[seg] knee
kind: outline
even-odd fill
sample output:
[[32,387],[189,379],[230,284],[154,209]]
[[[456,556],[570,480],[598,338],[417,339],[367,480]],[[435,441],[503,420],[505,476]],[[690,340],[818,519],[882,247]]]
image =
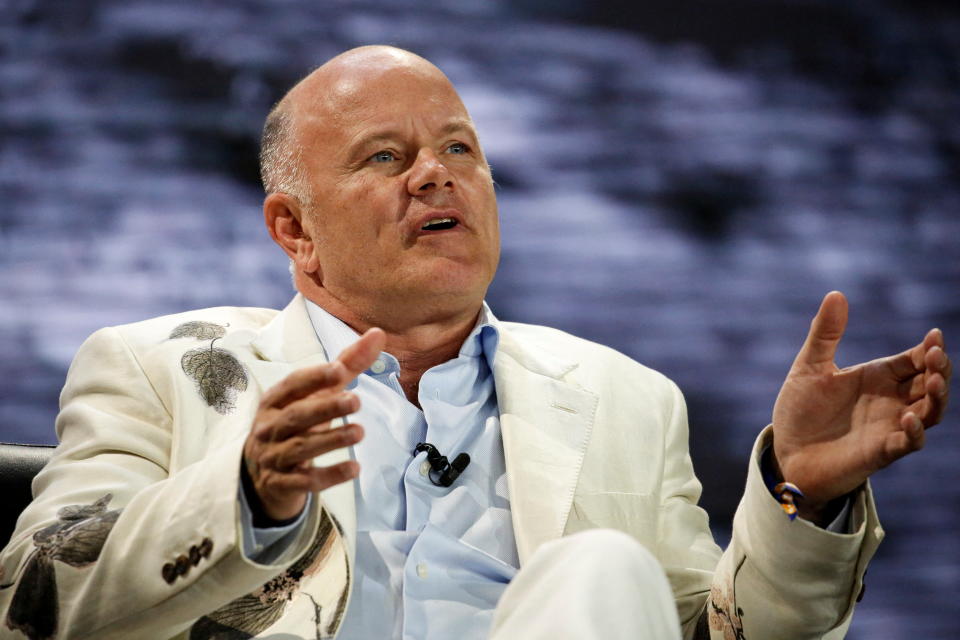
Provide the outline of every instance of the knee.
[[628,534],[612,529],[592,529],[577,533],[562,539],[563,543],[569,547],[567,551],[581,562],[585,563],[599,573],[617,573],[624,572],[631,575],[663,574],[663,568],[649,549]]

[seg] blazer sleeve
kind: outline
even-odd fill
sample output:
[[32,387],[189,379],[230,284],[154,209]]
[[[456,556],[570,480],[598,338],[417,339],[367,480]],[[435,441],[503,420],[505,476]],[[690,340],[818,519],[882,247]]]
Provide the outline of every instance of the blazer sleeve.
[[851,534],[832,533],[799,518],[790,522],[765,486],[760,469],[760,454],[773,436],[769,427],[760,434],[751,453],[746,488],[736,513],[731,541],[712,571],[705,561],[712,543],[705,513],[696,504],[701,491],[688,454],[688,431],[685,405],[680,391],[673,385],[674,405],[665,442],[665,461],[659,554],[675,592],[685,640],[707,638],[712,640],[781,638],[788,639],[840,639],[847,631],[866,568],[883,535],[868,484],[856,494],[851,513]]
[[309,547],[319,516],[315,505],[299,538],[271,565],[258,564],[245,557],[241,542],[238,497],[239,467],[243,442],[241,437],[209,453],[205,459],[171,473],[171,449],[177,434],[170,413],[119,330],[110,327],[93,334],[80,349],[71,366],[62,395],[57,430],[60,443],[47,467],[33,480],[34,500],[18,520],[16,531],[0,557],[2,631],[15,630],[30,638],[117,637],[169,638],[186,630],[197,618],[242,595],[255,590],[287,567]]

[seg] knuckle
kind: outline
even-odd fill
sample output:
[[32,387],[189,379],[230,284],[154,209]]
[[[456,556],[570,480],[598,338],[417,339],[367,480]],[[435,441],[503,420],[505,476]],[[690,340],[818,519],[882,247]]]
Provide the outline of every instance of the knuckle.
[[259,416],[254,419],[249,436],[247,437],[255,437],[261,435],[268,430],[268,423],[264,420],[257,419]]
[[333,383],[337,380],[340,368],[336,360],[335,362],[324,364],[321,373],[321,379],[322,383],[329,385]]
[[265,492],[275,498],[283,495],[285,489],[282,476],[279,474],[272,472],[268,472],[262,482]]
[[279,455],[275,449],[270,449],[272,450],[265,451],[255,462],[261,470],[261,475],[265,474],[270,469],[274,467]]
[[299,457],[304,451],[306,447],[306,444],[303,437],[297,436],[287,441],[288,452],[286,452],[289,457]]
[[262,412],[267,410],[272,405],[273,399],[275,396],[277,387],[273,387],[264,394],[261,397],[258,403],[258,412]]
[[300,403],[289,406],[284,412],[283,423],[286,428],[289,429],[293,428],[302,423],[304,411]]

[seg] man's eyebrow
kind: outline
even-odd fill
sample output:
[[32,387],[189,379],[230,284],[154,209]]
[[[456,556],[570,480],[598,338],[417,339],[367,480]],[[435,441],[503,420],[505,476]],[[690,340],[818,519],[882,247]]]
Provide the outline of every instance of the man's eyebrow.
[[400,136],[399,131],[391,130],[374,133],[360,138],[353,143],[349,145],[349,148],[359,150],[379,143],[397,140]]
[[473,125],[469,120],[463,119],[460,119],[449,122],[440,129],[441,135],[447,135],[463,131],[469,134],[474,138],[476,138],[476,134]]
[[[394,141],[404,137],[400,130],[390,129],[384,131],[380,131],[358,139],[354,144],[349,145],[350,149],[361,150],[380,143]],[[442,137],[461,132],[469,134],[472,139],[476,140],[477,137],[471,121],[466,119],[459,119],[448,122],[439,129],[438,134]]]

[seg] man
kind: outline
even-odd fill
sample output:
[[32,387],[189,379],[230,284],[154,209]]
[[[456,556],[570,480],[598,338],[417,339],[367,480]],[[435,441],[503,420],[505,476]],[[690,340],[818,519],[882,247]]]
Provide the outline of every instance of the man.
[[[846,300],[837,292],[825,298],[774,406],[773,423],[759,437],[731,544],[721,557],[696,501],[701,490],[690,463],[683,400],[673,383],[619,354],[551,329],[499,322],[482,303],[500,254],[492,178],[467,111],[444,74],[424,59],[391,47],[362,47],[330,60],[292,89],[267,119],[263,149],[266,225],[291,260],[298,295],[283,312],[219,307],[96,332],[80,350],[68,376],[57,426],[62,445],[34,485],[35,496],[2,558],[4,631],[13,637],[128,637],[553,638],[557,637],[758,638],[841,637],[849,622],[867,563],[882,536],[866,480],[874,471],[923,446],[924,430],[938,422],[945,407],[951,366],[938,330],[901,354],[838,371],[832,359],[846,323]],[[469,452],[474,460],[453,483],[437,452]]]

